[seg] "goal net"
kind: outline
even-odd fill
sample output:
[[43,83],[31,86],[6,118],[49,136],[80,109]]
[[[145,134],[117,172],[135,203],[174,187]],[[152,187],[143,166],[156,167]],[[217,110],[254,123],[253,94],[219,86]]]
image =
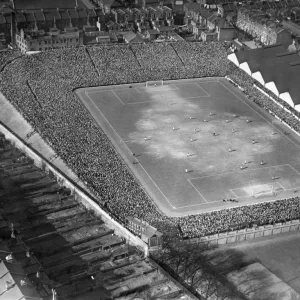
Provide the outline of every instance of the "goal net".
[[147,81],[146,83],[146,87],[152,87],[163,86],[163,80],[159,80],[161,81]]
[[267,184],[257,185],[252,187],[252,196],[255,198],[261,198],[275,196],[279,194],[282,190],[281,186],[280,188],[276,183],[274,184]]

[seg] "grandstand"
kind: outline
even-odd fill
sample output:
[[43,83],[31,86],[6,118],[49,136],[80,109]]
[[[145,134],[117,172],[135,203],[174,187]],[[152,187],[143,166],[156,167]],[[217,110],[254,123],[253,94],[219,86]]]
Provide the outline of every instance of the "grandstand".
[[298,81],[300,70],[300,58],[297,52],[287,52],[285,47],[279,44],[272,46],[251,50],[240,51],[229,55],[228,58],[230,60],[247,73],[254,79],[271,92],[297,111],[300,111],[300,89]]
[[5,65],[1,73],[0,89],[3,94],[48,143],[86,185],[88,189],[98,196],[99,205],[105,207],[115,219],[123,223],[126,216],[130,215],[144,220],[165,234],[180,235],[187,237],[195,237],[228,230],[231,224],[249,224],[256,222],[261,224],[299,218],[298,196],[281,200],[186,216],[180,217],[167,217],[160,213],[114,148],[106,135],[97,125],[74,93],[74,89],[96,86],[126,84],[130,83],[185,78],[222,77],[226,75],[242,87],[249,100],[276,115],[296,131],[300,130],[297,118],[277,105],[269,98],[253,87],[254,79],[226,59],[226,45],[219,43],[198,43],[176,42],[178,43],[136,45],[132,46],[124,45],[102,45],[96,48],[79,48],[52,50],[29,56],[22,56]]

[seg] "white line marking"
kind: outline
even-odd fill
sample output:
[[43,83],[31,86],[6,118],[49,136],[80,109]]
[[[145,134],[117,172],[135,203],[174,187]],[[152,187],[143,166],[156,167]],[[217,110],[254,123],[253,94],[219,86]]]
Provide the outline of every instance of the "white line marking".
[[[144,92],[148,90],[147,89],[151,88],[151,87],[155,89],[156,87],[157,91],[158,92],[165,91],[169,91],[176,90],[179,88],[174,84],[168,84],[164,85],[156,86],[151,86],[145,87],[147,86],[141,87],[137,87],[136,90],[140,93],[146,93]],[[167,87],[173,87],[171,88],[165,88]]]
[[192,182],[190,182],[189,178],[188,181],[193,187],[196,191],[203,199],[207,204],[208,202],[205,198],[200,192],[194,185]]
[[219,201],[213,201],[205,203],[197,204],[190,205],[178,207],[175,209],[178,209],[192,207],[198,206],[205,205],[212,203],[222,202],[220,201],[222,200],[217,200]]
[[237,98],[241,101],[247,106],[249,107],[257,114],[269,124],[278,131],[285,137],[290,141],[298,148],[300,149],[300,146],[298,145],[291,139],[275,126],[274,126],[272,122],[270,123],[263,115],[258,112],[242,99],[236,94],[232,91],[220,81],[218,82]]
[[276,183],[280,185],[283,189],[285,192],[286,189],[281,183],[276,181]]
[[[167,201],[172,208],[175,209],[177,208],[173,206],[168,199],[157,185],[145,169],[142,164],[138,161],[139,163],[139,165],[147,175],[151,181],[152,181],[155,186]],[[127,146],[125,142],[124,144],[129,151],[131,153],[132,153],[128,146]]]
[[127,103],[124,105],[132,105],[145,103],[149,103],[154,102],[152,100],[151,101],[147,101],[137,102],[133,102]]
[[299,175],[300,175],[300,173],[293,167],[289,164],[288,164],[290,167],[291,168]]
[[200,83],[196,83],[197,86],[201,88],[199,89],[202,89],[208,96],[206,97],[211,97],[211,95],[207,92],[203,89],[205,88],[203,88],[198,84]]
[[[92,94],[104,92],[108,91],[109,92],[118,91],[129,90],[129,88],[121,88],[109,89],[101,88],[101,86],[98,87],[93,88],[94,89],[99,89],[95,91],[89,91],[86,93],[91,94]],[[134,89],[135,88],[131,88],[130,90]],[[91,89],[92,88],[87,88],[87,89]]]
[[232,191],[235,189],[229,189],[229,190],[234,196],[234,197],[238,199],[239,197]]
[[125,143],[130,143],[135,142],[135,140],[120,140]]
[[[136,160],[147,175],[151,181],[152,181],[155,186],[167,201],[172,208],[175,209],[175,208],[170,202],[168,199],[161,190],[150,176],[146,170],[144,168],[141,163],[137,160]],[[95,107],[106,121],[118,137],[120,141],[121,140],[122,140],[121,138],[114,128],[103,114],[100,109],[99,109],[91,98],[86,94]],[[132,154],[131,150],[129,148],[126,144],[127,143],[123,143],[129,151]]]
[[269,166],[258,168],[245,170],[241,170],[229,172],[222,173],[218,173],[210,175],[201,176],[201,177],[190,178],[189,180],[193,180],[209,177],[220,176],[230,174],[238,173],[243,172],[243,173],[251,171],[255,171],[268,168],[274,168],[284,166],[289,166],[289,164],[281,164],[283,165]]
[[111,91],[122,104],[124,105],[123,101],[121,100],[117,94],[113,91]]

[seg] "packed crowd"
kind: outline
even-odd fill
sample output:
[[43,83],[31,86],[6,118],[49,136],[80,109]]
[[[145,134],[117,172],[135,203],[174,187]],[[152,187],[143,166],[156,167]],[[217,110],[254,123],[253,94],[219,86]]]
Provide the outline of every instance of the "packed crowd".
[[0,71],[10,62],[16,58],[22,55],[21,54],[19,51],[15,50],[16,51],[6,50],[1,50],[0,53]]
[[[294,205],[298,205],[298,198],[231,209],[211,213],[178,218],[165,216],[160,213],[114,148],[108,138],[97,125],[74,93],[74,89],[81,87],[116,84],[154,80],[198,77],[219,76],[227,75],[244,87],[249,97],[259,105],[273,105],[269,99],[253,88],[251,79],[232,65],[226,58],[225,45],[220,43],[196,43],[178,42],[161,46],[164,44],[143,44],[135,46],[121,45],[75,48],[51,50],[28,56],[23,56],[12,61],[0,72],[0,90],[33,126],[87,186],[90,190],[98,196],[99,204],[121,223],[125,223],[125,217],[131,215],[146,221],[166,234],[175,234],[187,237],[194,237],[226,230],[233,224],[258,220],[262,223],[267,223],[271,220],[277,221],[284,219],[299,217],[299,210],[293,210]],[[285,113],[282,109],[273,113]],[[293,124],[291,116],[288,123]]]
[[199,228],[201,228],[201,234],[204,235],[227,231],[228,229],[233,228],[235,229],[250,226],[254,224],[259,225],[273,224],[275,222],[283,222],[298,218],[300,213],[299,204],[299,197],[293,197],[295,198],[284,199],[273,202],[266,202],[253,205],[244,206],[207,213],[180,218],[179,222],[183,237],[193,238],[194,237],[199,237]]

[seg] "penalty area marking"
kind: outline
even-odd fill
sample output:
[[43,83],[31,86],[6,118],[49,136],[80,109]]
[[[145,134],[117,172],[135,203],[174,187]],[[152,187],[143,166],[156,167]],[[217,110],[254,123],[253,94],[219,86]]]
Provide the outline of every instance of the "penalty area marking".
[[[119,135],[114,128],[103,114],[101,111],[94,102],[88,95],[85,90],[85,93],[88,98],[92,103],[97,110],[98,110],[101,115],[109,125],[115,133],[119,139],[120,140],[122,141],[121,137]],[[145,173],[149,178],[155,186],[167,201],[172,208],[175,209],[177,208],[173,206],[168,199],[157,185],[148,173],[144,168],[140,162],[139,163],[140,167],[142,168]],[[127,143],[123,143],[131,154],[132,154],[132,152],[126,144]],[[144,190],[144,187],[143,188]],[[148,195],[148,192],[147,193]]]
[[126,105],[124,103],[116,93],[112,90],[113,91],[111,91],[120,102],[124,105]]
[[211,96],[204,88],[199,85],[199,83],[196,83],[197,86],[201,88],[200,89],[204,91],[207,95],[206,97],[211,97]]
[[203,199],[207,204],[208,202],[205,198],[200,192],[189,179],[187,179],[188,181],[193,187],[197,192]]
[[[185,99],[196,98],[200,97],[198,98],[203,97],[203,98],[210,97],[212,96],[202,88],[198,83],[194,82],[188,82],[184,83],[177,83],[177,85],[183,84],[181,85],[188,84],[194,84],[202,90],[206,95],[203,95],[196,97],[182,98]],[[180,88],[178,87],[177,87],[178,89]]]
[[[132,105],[145,103],[154,102],[153,100],[149,101],[135,102],[126,103],[123,105]],[[180,98],[180,100],[196,99],[204,97],[209,97],[207,96],[196,96],[192,97]],[[165,96],[161,96],[161,98],[164,98],[162,99],[167,100],[174,99],[173,95],[172,97],[167,95]]]
[[[211,175],[207,175],[199,177],[190,178],[189,180],[194,180],[203,178],[219,176],[230,174],[239,173],[243,172],[243,173],[251,171],[256,171],[269,168],[275,168],[284,166],[288,166],[292,168],[293,169],[289,164],[283,164],[281,165],[269,166],[257,168],[246,170],[240,170],[229,172],[220,173],[216,173]],[[299,175],[300,175],[300,173],[299,173],[295,170]]]

